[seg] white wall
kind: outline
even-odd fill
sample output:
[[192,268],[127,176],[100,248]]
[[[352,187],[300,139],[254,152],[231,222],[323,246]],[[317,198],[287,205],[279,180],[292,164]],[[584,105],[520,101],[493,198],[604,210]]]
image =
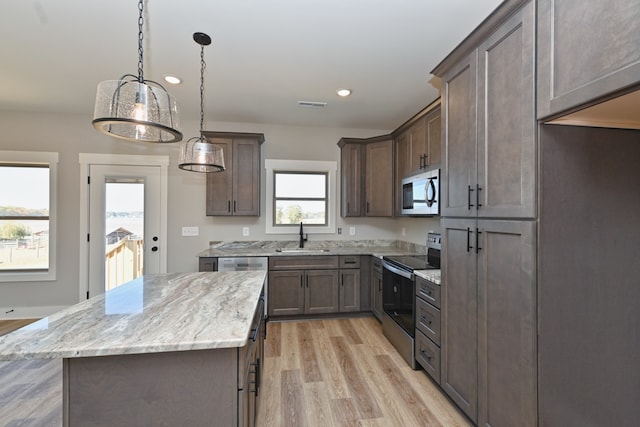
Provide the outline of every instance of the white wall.
[[[99,134],[91,125],[91,110],[82,115],[56,114],[40,114],[3,111],[0,117],[0,150],[59,151],[58,204],[57,280],[49,282],[0,283],[0,317],[23,317],[44,311],[49,307],[59,307],[76,303],[78,299],[78,268],[80,170],[77,153],[141,154],[170,156],[168,205],[168,271],[197,271],[196,254],[208,247],[210,240],[290,240],[291,236],[265,234],[264,217],[206,217],[205,212],[205,175],[177,169],[177,144],[138,144],[119,140]],[[205,126],[208,130],[264,133],[266,142],[262,145],[262,158],[308,160],[339,160],[339,149],[336,144],[341,137],[369,137],[387,133],[391,130],[368,130],[294,127],[258,124],[218,123],[207,121]],[[356,239],[398,239],[424,244],[426,230],[439,229],[439,220],[420,218],[338,218],[337,225],[347,231],[349,226],[356,226]],[[182,119],[185,138],[197,136],[199,123]],[[181,226],[198,226],[201,234],[196,237],[181,237]],[[347,233],[339,235],[310,236],[310,239],[354,239]],[[242,237],[241,229],[246,226],[250,228],[250,237]],[[406,230],[406,237],[400,236],[403,226]],[[4,312],[12,308],[16,311],[8,315]],[[262,192],[262,209],[264,210],[264,191]],[[263,184],[264,189],[264,168],[262,168]]]

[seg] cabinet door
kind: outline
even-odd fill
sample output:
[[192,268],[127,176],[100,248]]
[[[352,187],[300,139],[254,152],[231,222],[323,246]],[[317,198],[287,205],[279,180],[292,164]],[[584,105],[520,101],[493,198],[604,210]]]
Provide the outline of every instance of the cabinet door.
[[[536,144],[534,100],[534,72],[535,58],[534,37],[535,21],[534,6],[531,1],[499,27],[478,49],[478,137],[477,186],[472,194],[478,217],[533,218],[536,214],[536,180]],[[452,122],[451,126],[456,127],[458,122]]]
[[478,229],[481,234],[479,240],[481,247],[478,257],[478,356],[479,361],[478,384],[479,411],[478,426],[537,426],[536,349],[537,330],[536,325],[536,301],[535,252],[536,244],[535,223],[531,221],[512,221],[478,220]]
[[199,260],[199,270],[197,270],[201,272],[210,271],[217,271],[217,258],[215,257],[200,257]]
[[341,149],[341,217],[362,216],[363,192],[363,178],[364,174],[363,167],[363,144],[357,143],[346,143]]
[[374,315],[378,320],[382,320],[382,268],[380,259],[372,256],[371,277],[372,307],[372,311]]
[[413,124],[408,130],[409,136],[409,168],[410,174],[419,173],[425,166],[425,159],[426,153],[425,140],[426,136],[425,131],[425,121],[421,119]]
[[474,191],[477,177],[476,154],[476,85],[477,50],[473,52],[462,60],[453,68],[443,76],[442,106],[445,117],[443,121],[446,125],[444,129],[444,139],[443,180],[441,188],[441,216],[460,216],[467,217],[476,215],[475,204],[475,195],[470,193],[470,189]]
[[441,158],[442,134],[441,130],[442,126],[441,115],[441,107],[439,106],[429,113],[424,119],[425,125],[425,151],[426,157],[423,165],[428,168],[434,168],[441,164]]
[[248,216],[260,216],[260,177],[261,173],[260,164],[260,145],[257,141],[249,139],[234,139],[233,144],[233,200],[232,207],[233,215]]
[[208,138],[209,141],[222,147],[225,164],[225,171],[206,174],[206,215],[213,216],[223,216],[232,215],[233,189],[232,181],[233,181],[233,163],[234,156],[232,139]]
[[640,2],[636,0],[618,0],[611,2],[606,0],[576,1],[538,0],[538,86],[537,115],[539,119],[569,111],[640,83]]
[[393,172],[393,139],[367,144],[365,149],[366,153],[366,170],[365,191],[366,195],[365,216],[393,216],[394,211]]
[[347,270],[340,270],[340,289],[339,293],[340,297],[339,302],[339,312],[351,312],[360,311],[360,270],[356,269],[349,269]]
[[271,271],[269,275],[268,311],[270,316],[291,315],[302,314],[304,310],[305,297],[304,288],[304,272],[300,271]]
[[[405,131],[395,138],[395,181],[394,188],[399,189],[401,188],[402,179],[409,175],[409,137],[408,132]],[[402,191],[395,191],[395,215],[397,216],[401,215],[402,209]]]
[[475,422],[477,421],[477,384],[478,364],[477,341],[477,257],[475,250],[474,234],[477,221],[470,219],[443,219],[441,223],[442,231],[442,275],[441,298],[442,307],[441,314],[441,387],[462,410]]
[[329,313],[335,313],[339,311],[339,289],[338,270],[310,270],[305,272],[305,282],[304,311],[306,314]]

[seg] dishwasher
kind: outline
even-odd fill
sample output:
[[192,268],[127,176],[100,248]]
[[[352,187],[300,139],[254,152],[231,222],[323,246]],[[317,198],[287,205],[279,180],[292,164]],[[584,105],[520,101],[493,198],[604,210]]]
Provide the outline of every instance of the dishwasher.
[[[268,257],[218,257],[218,271],[222,272],[237,271],[268,271]],[[268,313],[267,305],[268,303],[268,273],[265,279],[264,294],[264,318],[267,319]]]

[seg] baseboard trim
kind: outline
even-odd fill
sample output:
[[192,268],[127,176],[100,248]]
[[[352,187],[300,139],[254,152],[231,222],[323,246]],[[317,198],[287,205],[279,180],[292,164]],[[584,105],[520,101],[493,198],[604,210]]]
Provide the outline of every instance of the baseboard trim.
[[35,307],[0,307],[0,320],[27,319],[38,319],[46,317],[67,307],[68,306],[39,306]]

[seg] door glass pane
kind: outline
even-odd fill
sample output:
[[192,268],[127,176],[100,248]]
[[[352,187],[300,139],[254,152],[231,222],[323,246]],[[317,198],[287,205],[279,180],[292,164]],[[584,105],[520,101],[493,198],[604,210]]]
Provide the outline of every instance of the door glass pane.
[[143,274],[144,220],[144,181],[139,179],[119,178],[107,179],[105,190],[105,276],[105,291],[111,289],[136,278]]

